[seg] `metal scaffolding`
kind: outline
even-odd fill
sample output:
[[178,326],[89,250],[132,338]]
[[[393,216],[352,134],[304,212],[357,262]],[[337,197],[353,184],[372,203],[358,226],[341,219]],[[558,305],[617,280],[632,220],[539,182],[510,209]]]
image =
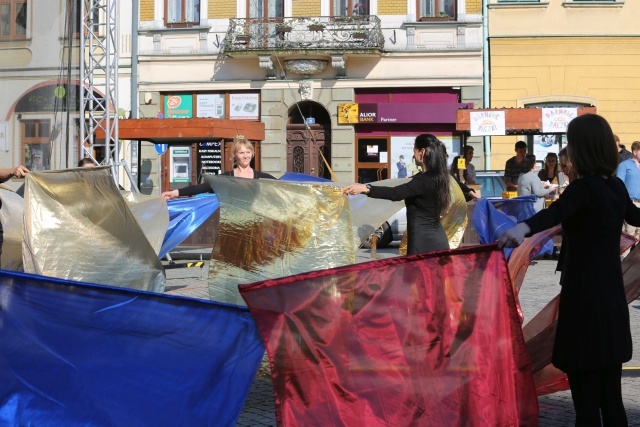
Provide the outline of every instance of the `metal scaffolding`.
[[111,165],[114,178],[118,184],[119,143],[118,136],[118,47],[117,0],[82,0],[80,46],[80,78],[82,87],[80,97],[80,112],[81,124],[80,129],[81,143],[85,152],[93,158],[93,148],[97,129],[103,129],[105,137],[105,158],[103,163]]

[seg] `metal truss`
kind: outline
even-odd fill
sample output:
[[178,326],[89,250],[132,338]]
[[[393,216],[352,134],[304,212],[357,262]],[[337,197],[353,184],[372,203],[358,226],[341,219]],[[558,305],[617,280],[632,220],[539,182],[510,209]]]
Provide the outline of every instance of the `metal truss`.
[[117,166],[119,159],[118,124],[118,47],[117,0],[82,0],[82,30],[80,36],[80,77],[82,88],[80,96],[80,115],[81,119],[80,134],[82,147],[91,157],[97,131],[101,129],[105,137],[105,158],[103,163],[112,165],[114,179],[118,182],[118,170]]

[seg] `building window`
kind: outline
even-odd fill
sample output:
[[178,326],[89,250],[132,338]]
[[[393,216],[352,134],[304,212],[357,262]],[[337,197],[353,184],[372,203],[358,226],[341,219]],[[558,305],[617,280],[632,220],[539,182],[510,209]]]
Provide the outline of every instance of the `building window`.
[[418,15],[421,20],[436,18],[455,19],[455,0],[418,0],[417,5]]
[[167,25],[178,26],[182,24],[199,24],[200,20],[200,0],[165,0],[165,11],[166,23]]
[[27,4],[26,0],[0,0],[0,40],[7,39],[17,39],[26,38],[27,14]]
[[284,17],[284,0],[248,0],[249,17],[254,19],[259,18],[280,18]]
[[50,138],[51,126],[49,120],[23,120],[21,123],[21,144],[24,155],[24,159],[23,163],[29,170],[34,171],[51,170],[51,147]]
[[332,0],[332,4],[331,9],[333,13],[333,16],[362,16],[369,15],[370,11],[369,4],[369,0]]

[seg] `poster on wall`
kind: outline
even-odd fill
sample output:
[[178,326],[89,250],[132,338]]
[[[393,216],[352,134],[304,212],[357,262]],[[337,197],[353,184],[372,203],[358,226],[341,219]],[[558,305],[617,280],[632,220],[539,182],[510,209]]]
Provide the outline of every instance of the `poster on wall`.
[[[390,155],[391,171],[390,178],[404,178],[409,177],[419,172],[419,171],[413,159],[413,149],[415,140],[415,136],[391,136],[391,151]],[[460,141],[459,137],[449,136],[437,136],[437,138],[445,144],[449,158],[448,163],[449,166],[454,156],[458,155],[460,148]]]
[[218,141],[214,141],[210,142],[202,142],[198,144],[197,151],[198,156],[197,157],[199,163],[198,170],[199,176],[209,174],[219,175],[222,171],[222,142]]
[[566,135],[552,134],[543,134],[539,135],[533,135],[533,153],[536,157],[536,161],[544,163],[544,160],[548,152],[552,152],[557,154],[560,151],[563,138],[564,137],[566,141]]
[[542,133],[566,133],[568,124],[573,118],[577,117],[577,108],[555,107],[557,108],[542,108]]
[[192,118],[193,116],[192,100],[193,98],[191,94],[184,94],[180,95],[172,95],[164,97],[164,117],[169,118]]
[[505,117],[505,111],[481,111],[479,112],[470,112],[470,136],[477,136],[504,135],[506,134]]
[[254,120],[259,120],[259,93],[241,93],[239,94],[230,94],[229,101],[229,119]]
[[197,95],[196,108],[197,108],[196,115],[199,118],[225,118],[225,98],[224,94],[203,94]]

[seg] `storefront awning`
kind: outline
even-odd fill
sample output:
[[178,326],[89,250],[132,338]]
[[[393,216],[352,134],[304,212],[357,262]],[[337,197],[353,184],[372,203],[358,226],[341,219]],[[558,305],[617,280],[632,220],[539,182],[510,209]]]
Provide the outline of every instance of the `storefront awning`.
[[[543,132],[543,125],[542,108],[530,107],[528,108],[478,109],[459,109],[456,114],[456,130],[459,132],[470,132],[471,128],[471,113],[486,112],[504,112],[504,122],[505,134],[537,134]],[[577,107],[577,115],[581,115],[591,113],[596,113],[596,107]]]
[[[244,135],[248,140],[261,141],[265,139],[265,127],[263,122],[209,118],[177,118],[175,119],[118,119],[118,139],[149,141],[158,144],[165,144],[179,142],[205,142],[222,138],[231,139],[240,134]],[[104,138],[104,132],[100,129],[96,133],[97,138]]]

